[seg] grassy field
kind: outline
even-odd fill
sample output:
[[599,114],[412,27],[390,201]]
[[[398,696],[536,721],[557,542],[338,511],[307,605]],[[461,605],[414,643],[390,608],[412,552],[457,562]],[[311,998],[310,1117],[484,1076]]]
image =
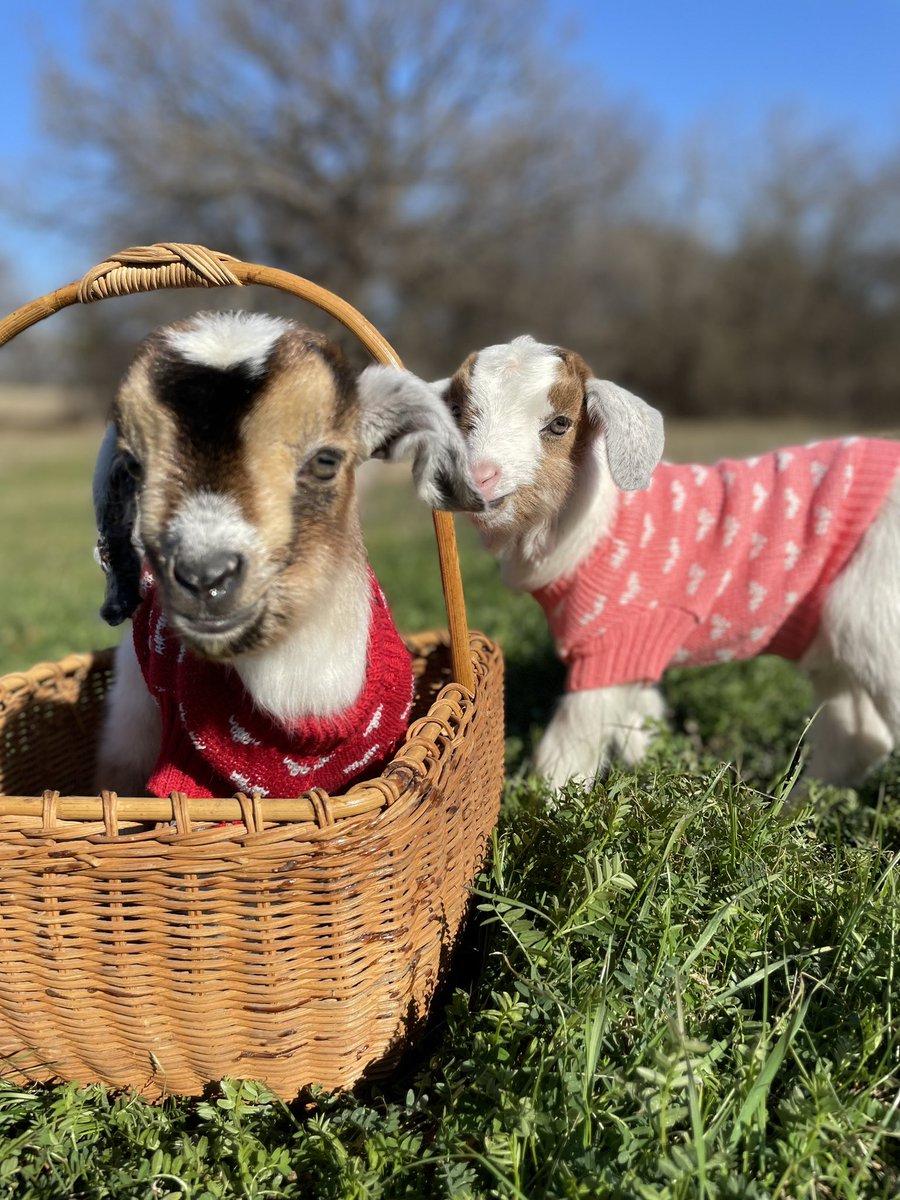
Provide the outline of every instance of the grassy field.
[[[809,688],[793,668],[774,660],[668,675],[665,690],[674,721],[639,772],[614,771],[602,787],[571,788],[555,807],[527,771],[527,757],[560,681],[540,611],[531,600],[502,592],[493,567],[464,525],[459,533],[471,623],[501,640],[508,664],[508,785],[490,864],[475,885],[476,914],[449,988],[424,1043],[389,1084],[345,1096],[314,1095],[287,1107],[257,1085],[225,1083],[201,1101],[150,1106],[137,1098],[74,1085],[28,1090],[0,1083],[0,1197],[498,1197],[891,1197],[900,1193],[900,963],[900,768],[892,761],[858,793],[805,785],[793,769],[810,712]],[[90,556],[89,468],[97,430],[62,436],[0,437],[0,670],[112,640],[96,616],[103,584]],[[368,544],[401,626],[415,630],[443,622],[429,516],[415,505],[405,484],[391,484],[366,494]],[[809,433],[745,427],[675,430],[671,456],[741,454]]]
[[97,617],[103,593],[102,577],[92,557],[95,535],[90,492],[92,465],[102,431],[99,426],[38,434],[7,430],[0,431],[0,673],[21,669],[39,660],[59,658],[69,650],[82,650],[111,642],[111,632]]

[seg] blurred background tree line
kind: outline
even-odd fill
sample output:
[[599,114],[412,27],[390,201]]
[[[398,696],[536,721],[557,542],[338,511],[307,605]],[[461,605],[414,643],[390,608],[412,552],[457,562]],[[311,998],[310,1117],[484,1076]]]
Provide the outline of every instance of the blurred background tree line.
[[[51,162],[33,164],[33,182],[2,200],[84,245],[85,267],[117,248],[161,239],[195,242],[305,275],[348,298],[380,327],[412,368],[433,378],[446,374],[472,349],[523,332],[581,351],[597,371],[632,388],[673,415],[710,417],[815,412],[877,423],[895,420],[900,386],[900,143],[873,163],[850,143],[783,111],[749,144],[730,144],[728,131],[713,127],[674,147],[642,117],[563,60],[546,21],[550,0],[144,0],[134,6],[99,0],[90,7],[87,62],[47,62],[41,84],[44,120],[54,147]],[[104,402],[135,341],[155,320],[173,317],[172,296],[145,298],[139,312],[121,304],[96,306],[89,319],[15,348],[2,364],[4,375],[91,383]],[[181,307],[280,306],[274,293],[187,293]],[[41,193],[42,172],[54,172],[53,196]],[[6,308],[29,297],[5,295]]]

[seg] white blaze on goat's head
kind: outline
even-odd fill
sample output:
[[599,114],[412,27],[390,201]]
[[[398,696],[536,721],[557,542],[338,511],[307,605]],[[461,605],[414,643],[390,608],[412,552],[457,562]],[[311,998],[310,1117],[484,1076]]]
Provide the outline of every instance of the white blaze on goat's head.
[[484,530],[515,534],[555,518],[571,497],[583,467],[598,464],[609,472],[617,486],[627,489],[646,487],[662,452],[662,420],[657,412],[623,389],[595,378],[580,355],[524,336],[502,345],[491,346],[469,357],[450,380],[437,385],[466,439],[469,466],[474,479],[492,508],[475,520]]

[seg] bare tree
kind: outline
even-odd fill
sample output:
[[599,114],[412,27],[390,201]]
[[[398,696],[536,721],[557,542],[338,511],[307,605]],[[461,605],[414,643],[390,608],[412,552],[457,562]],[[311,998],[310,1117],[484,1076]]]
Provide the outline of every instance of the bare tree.
[[[706,128],[680,146],[664,145],[638,113],[613,102],[553,37],[553,7],[548,0],[146,0],[139,4],[92,0],[86,62],[49,63],[41,84],[55,186],[45,189],[37,166],[28,197],[54,196],[37,218],[82,239],[86,266],[123,245],[160,240],[195,241],[307,275],[354,302],[381,327],[414,370],[442,375],[472,348],[524,332],[581,350],[598,370],[636,389],[671,414],[719,415],[811,411],[894,423],[900,380],[900,151],[864,166],[847,141],[804,126],[790,113],[776,113],[754,145],[733,147],[733,131]],[[125,306],[100,305],[73,329],[79,378],[108,379],[121,361],[118,342],[131,343],[157,318],[159,300],[148,296]],[[279,307],[273,294],[203,293],[204,305]],[[199,306],[196,293],[163,301],[167,316]]]
[[788,113],[774,116],[764,143],[766,150],[755,179],[751,175],[734,242],[718,273],[715,306],[718,318],[697,390],[699,396],[726,388],[734,393],[743,412],[776,413],[791,410],[870,419],[886,415],[896,422],[896,398],[900,391],[900,292],[890,286],[887,268],[900,248],[900,181],[883,162],[863,165],[845,138],[804,131]]
[[70,179],[68,203],[43,216],[69,224],[99,255],[120,245],[164,239],[191,240],[304,273],[345,296],[382,324],[414,366],[443,369],[490,330],[507,330],[511,315],[524,324],[535,275],[544,274],[559,245],[576,225],[611,217],[639,176],[645,158],[642,130],[613,104],[564,79],[537,0],[405,0],[401,5],[375,0],[148,0],[136,6],[101,0],[90,8],[89,63],[49,65],[43,84],[47,125],[54,140],[56,169]]
[[805,129],[781,113],[757,141],[754,159],[734,170],[731,182],[721,169],[698,172],[697,181],[718,179],[714,195],[693,197],[691,207],[706,214],[703,222],[686,213],[660,210],[649,219],[623,224],[611,246],[603,233],[582,250],[583,260],[608,264],[600,356],[606,369],[671,412],[699,416],[812,414],[840,419],[849,425],[872,421],[896,430],[900,377],[900,178],[896,157],[862,161],[846,138]]

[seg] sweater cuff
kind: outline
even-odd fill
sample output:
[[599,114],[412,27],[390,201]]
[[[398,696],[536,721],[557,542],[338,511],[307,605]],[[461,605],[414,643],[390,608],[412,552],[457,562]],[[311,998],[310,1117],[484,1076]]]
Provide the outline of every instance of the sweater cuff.
[[566,686],[568,692],[582,691],[628,683],[653,683],[659,680],[675,653],[697,627],[697,618],[684,609],[648,609],[629,613],[628,618],[612,626],[572,652]]

